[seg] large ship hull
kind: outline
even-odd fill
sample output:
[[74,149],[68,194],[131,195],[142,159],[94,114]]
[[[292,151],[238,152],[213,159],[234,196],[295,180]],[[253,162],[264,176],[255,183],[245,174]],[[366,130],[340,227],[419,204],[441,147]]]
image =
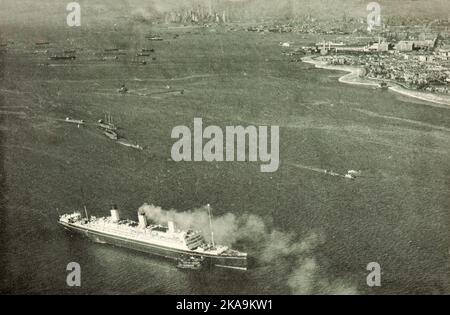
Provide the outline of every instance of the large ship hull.
[[178,260],[186,256],[203,257],[206,266],[242,270],[247,270],[247,256],[225,256],[213,255],[205,253],[199,253],[194,251],[174,249],[169,247],[166,247],[123,237],[100,232],[94,230],[86,229],[64,222],[59,222],[65,229],[85,236],[96,242],[109,244],[130,249],[175,260]]

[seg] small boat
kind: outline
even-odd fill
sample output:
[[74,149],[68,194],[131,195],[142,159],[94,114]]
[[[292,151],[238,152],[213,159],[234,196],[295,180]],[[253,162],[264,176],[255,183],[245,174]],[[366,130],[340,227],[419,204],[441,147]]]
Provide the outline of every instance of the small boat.
[[344,175],[344,178],[353,180],[356,179],[356,176],[348,173]]
[[118,138],[118,137],[117,133],[111,130],[105,129],[107,130],[104,130],[103,134],[109,138],[109,139],[113,140],[117,140]]
[[113,60],[118,60],[118,57],[116,56],[105,56],[101,59],[104,61]]
[[147,61],[143,60],[132,60],[131,62],[132,64],[145,65],[147,64]]
[[48,50],[37,50],[33,51],[33,54],[44,54],[48,53]]
[[203,264],[203,258],[197,257],[191,257],[187,258],[182,258],[178,260],[177,268],[182,269],[200,270],[202,268]]
[[50,55],[49,60],[75,60],[76,58],[77,57],[73,55],[69,56],[63,56],[53,55],[55,56],[51,56]]
[[139,150],[143,150],[143,147],[137,144],[135,144],[128,142],[124,140],[118,140],[120,141],[116,141],[120,144],[127,147],[133,148]]
[[118,91],[119,93],[124,94],[128,92],[128,89],[123,83],[121,87]]
[[66,117],[64,121],[68,123],[71,123],[79,125],[84,125],[84,120],[80,120],[69,118],[71,117]]
[[379,88],[383,90],[385,90],[389,88],[388,84],[386,82],[383,82],[379,83]]
[[164,39],[158,36],[148,36],[146,37],[148,40],[157,41],[161,41]]
[[328,175],[335,176],[340,176],[340,174],[335,172],[331,170],[324,170],[324,173]]

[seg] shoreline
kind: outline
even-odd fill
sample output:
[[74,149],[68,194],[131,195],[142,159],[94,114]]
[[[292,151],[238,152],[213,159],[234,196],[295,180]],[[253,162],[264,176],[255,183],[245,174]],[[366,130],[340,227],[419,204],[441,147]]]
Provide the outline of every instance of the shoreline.
[[[354,66],[350,66],[328,65],[325,61],[316,60],[311,57],[305,57],[301,60],[306,63],[313,64],[317,68],[329,70],[342,71],[349,72],[338,79],[339,82],[348,84],[369,86],[378,87],[378,81],[360,77],[360,73],[364,70],[360,67]],[[397,93],[406,96],[418,99],[436,104],[450,106],[450,96],[440,95],[408,89],[395,82],[387,81],[390,83],[389,90]]]

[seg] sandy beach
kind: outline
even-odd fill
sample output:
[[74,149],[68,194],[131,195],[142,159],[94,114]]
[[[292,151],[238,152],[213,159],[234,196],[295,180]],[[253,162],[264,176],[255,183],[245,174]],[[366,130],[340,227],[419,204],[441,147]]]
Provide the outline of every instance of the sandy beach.
[[[377,80],[373,80],[362,77],[361,76],[363,69],[359,67],[351,66],[344,66],[330,65],[323,61],[315,59],[311,57],[306,57],[302,58],[302,62],[313,64],[317,68],[340,71],[350,72],[339,78],[339,82],[343,83],[359,85],[372,86],[378,87],[379,82]],[[450,96],[434,94],[425,92],[418,91],[407,89],[398,84],[389,81],[389,90],[393,91],[400,94],[422,100],[437,104],[450,106]]]

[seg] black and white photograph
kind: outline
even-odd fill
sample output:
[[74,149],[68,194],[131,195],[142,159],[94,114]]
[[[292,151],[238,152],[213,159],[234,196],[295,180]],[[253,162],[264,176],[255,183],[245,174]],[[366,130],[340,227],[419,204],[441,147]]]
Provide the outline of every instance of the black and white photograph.
[[[171,0],[0,0],[0,295],[137,295],[178,297],[168,310],[273,310],[279,306],[270,296],[330,295],[450,295],[450,0]],[[223,297],[219,304],[208,301],[207,296]]]

